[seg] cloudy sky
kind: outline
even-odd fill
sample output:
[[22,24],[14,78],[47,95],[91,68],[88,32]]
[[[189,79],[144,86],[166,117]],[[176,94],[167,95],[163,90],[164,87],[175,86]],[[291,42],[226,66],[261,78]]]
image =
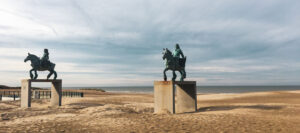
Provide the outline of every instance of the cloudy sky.
[[[162,72],[164,68],[164,62],[162,58],[162,48],[174,49],[174,44],[178,42],[187,58],[187,80],[196,80],[198,85],[300,85],[300,75],[300,0],[294,0],[175,0],[86,0],[0,0],[0,83],[13,86],[20,85],[20,80],[29,77],[30,63],[23,63],[28,52],[42,57],[44,47],[48,48],[50,53],[50,60],[55,63],[59,78],[63,79],[63,86],[113,86],[152,85],[154,80],[162,80]],[[40,78],[45,78],[48,72],[39,72]],[[167,76],[171,77],[171,71]]]

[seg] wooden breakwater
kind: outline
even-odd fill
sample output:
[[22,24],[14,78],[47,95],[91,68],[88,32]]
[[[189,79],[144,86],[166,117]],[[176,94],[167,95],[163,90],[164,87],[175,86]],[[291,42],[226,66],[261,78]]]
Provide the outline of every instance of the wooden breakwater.
[[21,92],[20,91],[12,90],[14,91],[0,90],[0,101],[2,101],[3,97],[10,97],[14,99],[12,100],[15,100],[21,96]]
[[[15,100],[21,97],[21,91],[19,90],[9,90],[5,89],[7,90],[0,90],[0,101],[2,101],[3,97],[9,97],[14,99],[12,100]],[[49,90],[33,90],[32,93],[32,98],[37,99],[50,99],[51,97],[51,91]],[[71,91],[67,90],[68,91],[62,91],[62,97],[84,97],[84,93],[82,92],[75,91]]]

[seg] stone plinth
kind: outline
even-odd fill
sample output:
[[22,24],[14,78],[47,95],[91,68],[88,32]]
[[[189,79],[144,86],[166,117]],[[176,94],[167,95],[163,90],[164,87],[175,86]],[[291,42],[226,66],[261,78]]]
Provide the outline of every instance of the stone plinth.
[[53,83],[52,81],[51,92],[51,101],[50,99],[51,106],[61,106],[62,90],[62,83],[60,79],[60,82],[56,82],[56,79]]
[[31,91],[31,82],[30,82],[27,80],[22,80],[21,83],[21,107],[31,107],[31,94],[32,96]]
[[21,82],[21,107],[22,107],[26,108],[31,107],[31,83],[34,82],[50,82],[52,84],[51,89],[51,98],[50,103],[51,101],[51,106],[61,106],[62,90],[62,81],[61,79],[53,80],[38,79],[38,80],[27,79],[23,79]]
[[[173,114],[176,113],[193,112],[197,110],[197,100],[196,93],[197,95],[196,88],[196,81],[182,81],[184,82],[176,81],[155,81],[154,84],[154,113],[163,113],[167,111]],[[175,95],[176,97],[176,104],[175,101]],[[176,96],[175,94],[176,91]]]
[[155,81],[154,84],[154,113],[162,113],[166,111],[168,111],[171,113],[175,113],[175,94],[173,83],[172,81]]
[[195,112],[197,109],[197,99],[196,86],[196,82],[194,81],[185,81],[183,82],[175,82],[176,90],[176,113],[193,112]]

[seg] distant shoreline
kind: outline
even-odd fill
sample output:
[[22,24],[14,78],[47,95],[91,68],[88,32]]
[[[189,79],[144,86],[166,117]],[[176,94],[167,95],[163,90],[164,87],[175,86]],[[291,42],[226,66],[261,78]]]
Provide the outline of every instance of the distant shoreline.
[[[197,92],[200,93],[236,93],[255,92],[273,91],[277,91],[296,90],[300,90],[300,86],[197,86]],[[99,88],[106,91],[107,92],[117,92],[117,93],[121,92],[130,93],[153,93],[154,87],[152,86],[127,86],[125,87],[87,87],[90,88]],[[65,89],[79,89],[83,87],[81,87],[62,87]]]
[[[300,90],[300,85],[292,85],[284,86],[280,85],[276,86],[275,85],[273,86],[197,86],[197,93],[237,93],[256,92],[276,91],[298,90]],[[144,94],[153,93],[154,87],[152,86],[129,86],[109,87],[64,87],[63,85],[63,90],[97,90],[102,92],[121,93],[137,93]],[[0,87],[0,91],[7,90],[7,91],[12,90],[20,90],[20,88],[16,89],[15,88],[17,87],[12,87],[9,89],[4,89]],[[36,87],[33,89],[41,89],[39,90],[47,89],[51,89],[48,87]]]

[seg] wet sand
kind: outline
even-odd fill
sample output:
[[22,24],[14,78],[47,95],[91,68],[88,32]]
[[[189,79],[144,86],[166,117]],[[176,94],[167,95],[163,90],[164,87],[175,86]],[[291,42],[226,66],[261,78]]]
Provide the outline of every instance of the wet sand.
[[123,132],[209,132],[229,132],[227,133],[235,132],[239,133],[244,132],[272,132],[295,133],[300,132],[300,91],[288,91],[266,92],[231,94],[200,94],[197,96],[198,100],[198,108],[197,112],[171,115],[172,114],[153,114],[153,94],[109,93],[86,91],[87,92],[84,98],[63,98],[63,106],[56,108],[50,107],[49,99],[39,100],[33,100],[32,108],[26,109],[20,108],[20,101],[0,102],[0,133],[4,132],[66,132],[70,133],[79,132],[114,132],[118,133]]

